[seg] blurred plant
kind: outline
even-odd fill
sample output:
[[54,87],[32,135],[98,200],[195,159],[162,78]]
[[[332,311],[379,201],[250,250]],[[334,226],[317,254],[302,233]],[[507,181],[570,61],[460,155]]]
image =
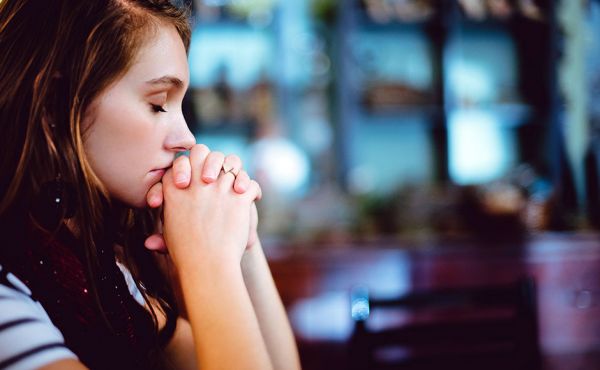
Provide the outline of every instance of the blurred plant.
[[539,0],[458,0],[462,9],[469,18],[479,21],[483,21],[489,17],[504,20],[518,14],[526,18],[538,21],[543,21],[546,17]]
[[375,238],[385,235],[397,234],[400,225],[397,224],[395,214],[396,208],[393,200],[385,196],[371,194],[359,195],[355,201],[358,215],[354,229],[355,235],[358,239],[368,239]]
[[489,243],[499,243],[519,241],[524,238],[526,229],[521,217],[525,202],[525,198],[520,189],[511,183],[497,182],[484,186],[468,186],[463,188],[462,196],[458,208],[458,215],[462,219],[466,232],[477,239]]
[[269,26],[273,18],[273,14],[274,10],[277,5],[277,0],[245,0],[243,1],[232,1],[228,6],[228,10],[233,16],[244,19],[253,25],[261,27]]
[[357,217],[353,229],[356,239],[361,240],[369,240],[385,237],[398,237],[403,239],[464,238],[472,238],[486,244],[521,242],[530,232],[560,229],[564,224],[553,187],[530,166],[525,164],[517,167],[502,179],[487,184],[463,186],[449,184],[434,186],[405,186],[388,195],[368,194],[356,197],[354,201]]
[[435,12],[434,1],[430,0],[363,0],[363,3],[370,18],[378,23],[387,23],[396,20],[403,22],[417,22],[429,20]]
[[330,24],[334,23],[337,18],[338,2],[337,0],[311,0],[311,10],[314,17],[319,20],[326,24]]
[[[429,239],[436,236],[440,230],[456,230],[455,226],[450,224],[454,220],[451,209],[448,205],[453,197],[453,189],[440,186],[411,185],[402,187],[390,194],[385,195],[367,194],[356,197],[354,203],[357,210],[357,215],[354,232],[358,240],[383,237],[399,237],[404,239],[417,240]],[[446,222],[440,221],[439,218],[442,214],[448,216],[443,218]]]

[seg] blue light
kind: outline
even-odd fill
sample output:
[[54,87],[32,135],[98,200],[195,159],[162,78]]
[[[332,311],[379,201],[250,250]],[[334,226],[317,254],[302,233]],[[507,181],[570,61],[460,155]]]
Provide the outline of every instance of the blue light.
[[351,296],[351,316],[353,320],[358,321],[364,321],[368,318],[370,314],[369,293],[368,288],[361,286],[357,286],[352,289]]
[[454,111],[449,116],[448,134],[449,138],[449,170],[452,180],[459,184],[472,184],[483,183],[495,180],[502,176],[512,167],[516,160],[516,145],[514,138],[509,129],[499,121],[498,117],[489,111],[471,109]]

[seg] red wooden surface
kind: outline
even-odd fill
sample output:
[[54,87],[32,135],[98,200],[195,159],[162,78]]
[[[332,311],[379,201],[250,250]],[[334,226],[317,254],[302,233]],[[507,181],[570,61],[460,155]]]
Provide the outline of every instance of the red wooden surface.
[[600,259],[600,238],[596,235],[543,234],[534,236],[521,245],[506,245],[486,246],[471,242],[454,243],[442,242],[427,245],[393,244],[313,247],[309,248],[267,247],[272,272],[287,309],[298,340],[305,370],[316,369],[346,369],[345,347],[352,325],[349,313],[349,289],[358,284],[367,286],[373,295],[385,296],[432,287],[447,287],[510,282],[524,275],[536,277],[540,343],[545,363],[544,368],[550,370],[600,369]]

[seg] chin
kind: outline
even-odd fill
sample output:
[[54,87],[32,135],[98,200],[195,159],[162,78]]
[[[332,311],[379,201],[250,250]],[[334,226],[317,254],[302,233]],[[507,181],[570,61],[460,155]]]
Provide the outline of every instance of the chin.
[[143,198],[134,202],[130,203],[129,203],[131,207],[139,209],[149,208],[145,195]]
[[144,209],[149,208],[149,207],[146,202],[142,202],[138,203],[129,205],[133,208],[140,209]]
[[147,208],[148,206],[146,198],[146,192],[142,195],[132,195],[134,194],[115,196],[113,199],[125,206],[128,207],[139,209]]

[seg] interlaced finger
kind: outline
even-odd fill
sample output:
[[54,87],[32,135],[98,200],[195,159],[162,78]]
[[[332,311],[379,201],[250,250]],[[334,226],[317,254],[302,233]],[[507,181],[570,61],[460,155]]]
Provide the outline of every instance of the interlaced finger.
[[225,155],[220,152],[210,152],[206,158],[202,170],[202,180],[207,183],[211,183],[215,181],[218,177],[222,168],[224,161]]
[[206,145],[202,144],[194,145],[190,151],[189,157],[191,169],[191,182],[198,183],[204,178],[202,173],[204,166],[206,160],[210,152],[210,150]]
[[146,196],[146,198],[148,205],[152,208],[156,208],[162,205],[163,201],[163,187],[161,182],[157,183],[151,187]]
[[174,181],[175,185],[179,188],[185,188],[189,185],[191,178],[191,166],[190,159],[186,156],[182,155],[175,159],[173,163],[173,171]]

